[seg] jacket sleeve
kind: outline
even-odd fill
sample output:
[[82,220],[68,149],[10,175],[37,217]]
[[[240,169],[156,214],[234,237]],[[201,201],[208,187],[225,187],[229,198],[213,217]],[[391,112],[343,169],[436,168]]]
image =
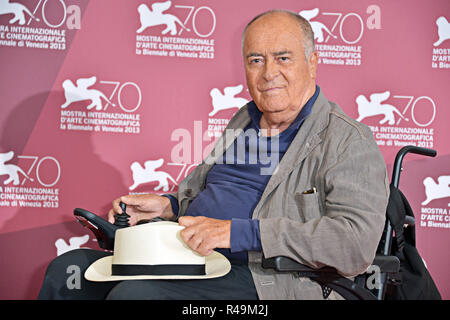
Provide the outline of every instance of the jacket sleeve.
[[166,197],[170,200],[172,211],[177,217],[178,215],[179,208],[178,204],[178,200],[175,195],[176,194],[163,194],[162,196]]
[[334,267],[341,275],[348,277],[363,273],[373,261],[384,226],[386,208],[389,195],[389,184],[385,162],[373,138],[362,136],[349,142],[343,150],[326,170],[324,176],[320,178],[323,184],[324,205],[316,208],[319,212],[312,213],[313,219],[304,222],[283,217],[260,219],[260,229],[263,252],[265,257],[284,256],[288,257],[313,268],[328,266]]

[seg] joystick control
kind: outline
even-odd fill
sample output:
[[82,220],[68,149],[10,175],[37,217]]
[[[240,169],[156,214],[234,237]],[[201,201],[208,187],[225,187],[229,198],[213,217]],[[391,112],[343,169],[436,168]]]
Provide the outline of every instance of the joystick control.
[[126,204],[122,202],[120,202],[120,206],[122,210],[122,213],[120,214],[115,214],[114,216],[115,220],[114,225],[120,228],[128,227],[130,226],[129,221],[129,217],[130,217],[126,212]]

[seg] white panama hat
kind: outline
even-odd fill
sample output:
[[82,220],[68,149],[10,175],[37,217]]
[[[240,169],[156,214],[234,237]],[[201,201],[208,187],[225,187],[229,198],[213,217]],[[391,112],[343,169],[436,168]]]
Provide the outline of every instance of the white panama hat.
[[231,270],[231,265],[227,258],[216,251],[205,257],[198,254],[190,249],[180,236],[180,231],[185,228],[174,222],[164,221],[159,221],[116,230],[114,249],[114,254],[100,259],[91,264],[84,275],[87,280],[96,282],[130,280],[159,279],[209,279],[224,276]]

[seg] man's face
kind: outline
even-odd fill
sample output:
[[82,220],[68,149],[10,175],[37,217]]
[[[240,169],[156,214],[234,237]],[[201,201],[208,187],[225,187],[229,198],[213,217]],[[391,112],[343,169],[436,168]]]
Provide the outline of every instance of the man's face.
[[273,120],[286,121],[295,116],[314,92],[315,86],[317,59],[316,53],[311,54],[308,60],[305,59],[302,32],[298,23],[291,17],[284,13],[273,13],[260,18],[250,25],[246,32],[243,47],[243,52],[247,83],[249,91],[259,110],[266,114],[270,114]]

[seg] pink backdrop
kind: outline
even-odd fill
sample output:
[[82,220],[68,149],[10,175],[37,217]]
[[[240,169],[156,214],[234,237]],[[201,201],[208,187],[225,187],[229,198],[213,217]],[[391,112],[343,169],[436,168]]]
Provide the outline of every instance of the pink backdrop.
[[[304,0],[254,1],[218,0],[202,1],[186,0],[172,1],[171,7],[161,12],[163,4],[152,7],[155,1],[137,0],[128,1],[19,0],[0,4],[0,100],[2,112],[0,120],[0,299],[36,299],[47,264],[60,253],[79,247],[98,248],[91,233],[76,223],[72,213],[75,206],[106,215],[114,198],[132,192],[165,192],[175,190],[178,183],[195,167],[242,102],[250,99],[246,86],[240,50],[241,33],[246,23],[258,13],[276,7],[302,12],[312,23],[320,56],[318,83],[327,97],[336,102],[350,115],[371,127],[390,171],[396,152],[407,143],[436,149],[439,155],[434,159],[410,155],[406,157],[400,185],[415,211],[417,224],[417,246],[444,298],[450,298],[449,255],[446,250],[450,245],[450,168],[449,117],[450,33],[448,24],[450,5],[449,0],[421,1],[360,1]],[[152,171],[149,161],[162,159],[162,165]]]

